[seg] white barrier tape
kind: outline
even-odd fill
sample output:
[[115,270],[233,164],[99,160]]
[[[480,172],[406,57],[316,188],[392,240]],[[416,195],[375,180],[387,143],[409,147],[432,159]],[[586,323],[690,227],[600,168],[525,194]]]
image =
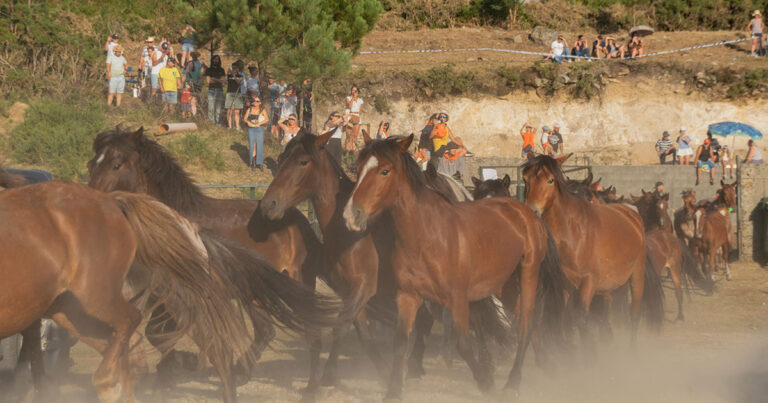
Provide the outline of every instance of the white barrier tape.
[[[362,51],[358,53],[362,55],[369,54],[406,54],[429,53],[462,52],[468,52],[489,51],[494,52],[544,56],[551,56],[551,53],[495,48],[459,48],[457,49],[432,49],[410,50],[394,50],[372,51]],[[671,50],[651,53],[635,57],[642,58],[660,55],[669,54],[704,48],[719,46],[746,41],[752,38],[743,38],[741,39],[730,40],[706,44]],[[563,58],[572,59],[595,60],[623,60],[618,58],[612,59],[606,59],[594,57],[576,56],[570,55]]]

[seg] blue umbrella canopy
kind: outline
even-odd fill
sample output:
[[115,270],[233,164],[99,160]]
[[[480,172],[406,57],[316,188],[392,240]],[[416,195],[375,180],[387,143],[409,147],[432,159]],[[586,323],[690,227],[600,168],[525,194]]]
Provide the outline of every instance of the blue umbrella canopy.
[[720,122],[720,123],[709,124],[708,131],[713,134],[724,137],[731,136],[737,136],[748,137],[754,140],[759,140],[763,138],[762,133],[750,125],[736,122]]

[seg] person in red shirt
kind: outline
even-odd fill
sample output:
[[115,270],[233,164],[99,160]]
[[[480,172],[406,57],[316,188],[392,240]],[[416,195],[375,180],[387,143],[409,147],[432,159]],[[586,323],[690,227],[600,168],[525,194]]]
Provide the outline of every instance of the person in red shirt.
[[522,158],[527,158],[528,152],[533,153],[535,148],[534,139],[536,128],[526,121],[520,131],[521,136],[523,140],[523,143],[521,155]]
[[191,116],[191,105],[192,97],[191,86],[189,82],[184,83],[184,88],[181,94],[181,107],[182,117],[186,118],[187,117]]

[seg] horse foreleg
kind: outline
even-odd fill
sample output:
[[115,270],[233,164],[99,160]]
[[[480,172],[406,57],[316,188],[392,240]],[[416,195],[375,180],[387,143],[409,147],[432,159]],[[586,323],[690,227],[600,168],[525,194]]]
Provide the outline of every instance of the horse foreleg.
[[631,343],[633,346],[636,344],[640,318],[641,318],[642,301],[645,288],[645,272],[646,268],[643,259],[639,259],[639,263],[636,264],[636,268],[633,270],[630,281],[631,287]]
[[530,339],[531,319],[534,308],[539,281],[539,266],[525,261],[520,268],[520,293],[519,297],[520,305],[520,312],[518,330],[518,344],[514,364],[508,376],[508,380],[504,388],[514,394],[515,398],[519,395],[519,391],[522,375],[522,368]]
[[674,286],[676,299],[678,304],[678,314],[675,321],[684,321],[683,306],[682,274],[682,262],[678,261],[667,265]]
[[357,330],[358,336],[366,352],[375,365],[382,380],[386,378],[386,374],[388,373],[388,369],[382,359],[377,347],[371,331],[369,322],[367,318],[367,314],[365,310],[361,310],[354,322],[355,328]]
[[728,260],[729,250],[730,243],[727,240],[726,241],[722,246],[722,260],[724,264],[726,273],[726,280],[729,281],[731,280],[731,274]]
[[471,370],[480,390],[484,393],[488,392],[493,386],[494,382],[492,374],[487,374],[488,366],[481,366],[474,353],[469,332],[469,303],[466,297],[460,297],[454,296],[450,309],[452,315],[454,328],[456,330],[457,342],[457,349],[460,355],[465,361]]
[[30,363],[33,385],[36,392],[40,392],[44,370],[41,346],[41,321],[36,321],[21,333],[23,337],[22,348],[21,348],[19,364],[28,360]]
[[387,399],[401,399],[407,353],[408,342],[415,318],[419,308],[424,300],[419,295],[398,291],[396,299],[398,311],[398,320],[397,327],[394,338],[394,351],[393,364],[388,388],[386,396]]
[[590,275],[581,281],[582,282],[579,288],[579,297],[578,301],[580,304],[577,314],[578,315],[576,325],[578,326],[582,343],[585,349],[585,353],[589,356],[594,356],[596,348],[588,327],[588,322],[591,304],[595,294],[595,287],[594,280]]
[[425,344],[434,323],[434,318],[427,308],[426,304],[422,304],[418,311],[415,323],[415,339],[413,349],[409,359],[409,365],[407,374],[408,378],[419,378],[426,374],[423,366],[423,361],[424,353],[426,348]]

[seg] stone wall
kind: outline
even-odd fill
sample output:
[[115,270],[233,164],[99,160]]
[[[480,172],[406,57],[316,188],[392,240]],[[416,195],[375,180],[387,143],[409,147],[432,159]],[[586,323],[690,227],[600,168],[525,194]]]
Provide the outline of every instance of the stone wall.
[[742,230],[742,247],[740,251],[740,258],[757,260],[763,263],[768,259],[764,254],[758,252],[762,249],[758,246],[766,240],[764,236],[766,228],[763,220],[765,212],[764,207],[759,205],[761,199],[768,196],[768,165],[746,165],[742,167],[739,191],[741,211],[740,217],[740,226]]

